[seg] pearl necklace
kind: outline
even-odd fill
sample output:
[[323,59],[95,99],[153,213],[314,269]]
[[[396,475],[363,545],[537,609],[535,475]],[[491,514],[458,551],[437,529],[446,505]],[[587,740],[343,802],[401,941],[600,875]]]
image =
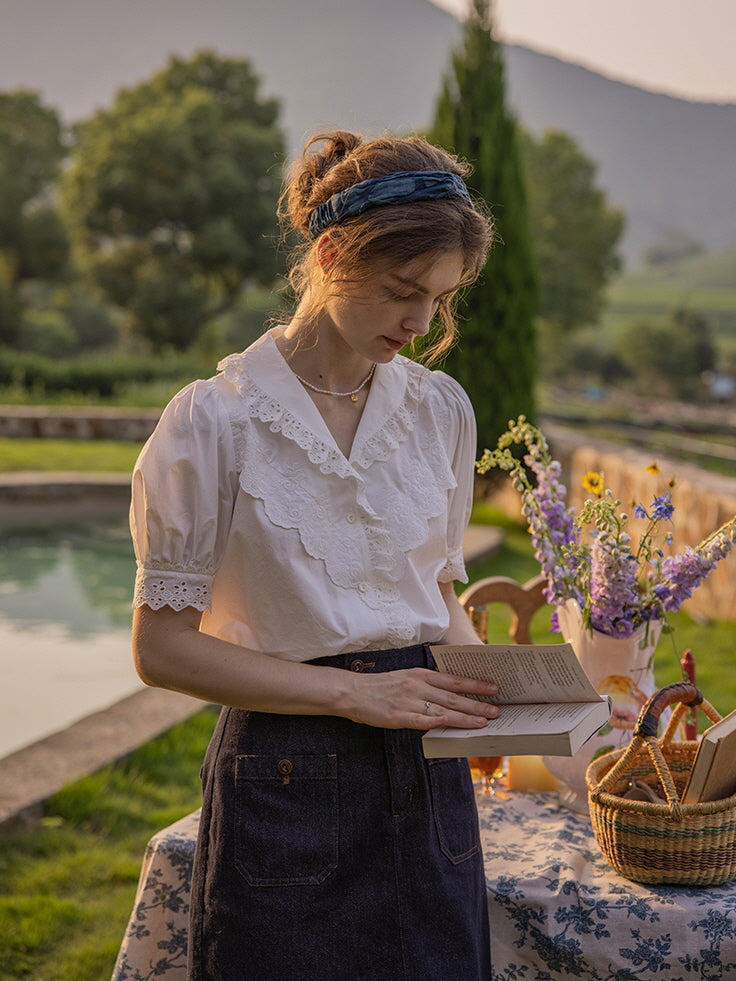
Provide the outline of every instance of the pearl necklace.
[[316,386],[295,372],[294,373],[297,379],[310,389],[318,393],[338,397],[349,397],[353,403],[356,403],[358,394],[371,379],[375,371],[376,365],[374,362],[368,374],[356,389],[348,392],[337,392],[323,389]]

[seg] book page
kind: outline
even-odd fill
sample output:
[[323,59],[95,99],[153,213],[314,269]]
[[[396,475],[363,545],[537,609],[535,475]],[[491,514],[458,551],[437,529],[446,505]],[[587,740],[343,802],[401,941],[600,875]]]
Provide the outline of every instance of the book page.
[[549,645],[431,645],[430,649],[439,668],[445,672],[498,683],[500,691],[498,696],[482,696],[482,700],[501,705],[532,703],[599,701],[600,697],[580,665],[570,643]]
[[[506,705],[502,707],[497,718],[488,720],[485,726],[478,729],[463,729],[444,727],[430,731],[429,735],[454,738],[467,738],[489,733],[500,736],[515,735],[522,733],[542,735],[546,733],[567,732],[588,716],[591,710],[590,702],[573,703]],[[596,699],[600,701],[601,697],[596,694]]]

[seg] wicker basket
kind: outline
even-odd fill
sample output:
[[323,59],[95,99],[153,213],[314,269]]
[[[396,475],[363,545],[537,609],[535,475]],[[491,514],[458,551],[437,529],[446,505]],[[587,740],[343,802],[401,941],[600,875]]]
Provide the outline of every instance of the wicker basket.
[[[593,761],[586,771],[590,814],[595,836],[605,858],[619,873],[634,881],[653,884],[700,886],[721,884],[736,877],[736,794],[726,799],[683,806],[679,801],[698,746],[698,741],[674,741],[673,737],[684,712],[697,705],[713,723],[721,718],[694,685],[682,682],[663,688],[650,697],[638,719],[634,736],[628,747],[607,754]],[[635,779],[642,780],[667,799],[667,804],[626,799],[622,796]],[[677,702],[661,741],[656,738],[658,721],[663,709]]]

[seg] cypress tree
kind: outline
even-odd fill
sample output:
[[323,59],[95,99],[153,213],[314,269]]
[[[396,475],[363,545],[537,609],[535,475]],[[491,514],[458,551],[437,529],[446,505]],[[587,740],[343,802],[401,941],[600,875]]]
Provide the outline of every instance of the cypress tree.
[[496,224],[496,241],[480,279],[458,308],[459,340],[448,356],[444,368],[464,386],[474,406],[478,424],[479,449],[494,445],[510,420],[523,413],[533,420],[536,367],[534,323],[538,299],[535,266],[515,119],[506,108],[503,51],[493,36],[489,0],[474,0],[464,28],[461,43],[452,56],[451,69],[445,74],[429,139],[465,159],[474,167],[466,182],[490,207]]

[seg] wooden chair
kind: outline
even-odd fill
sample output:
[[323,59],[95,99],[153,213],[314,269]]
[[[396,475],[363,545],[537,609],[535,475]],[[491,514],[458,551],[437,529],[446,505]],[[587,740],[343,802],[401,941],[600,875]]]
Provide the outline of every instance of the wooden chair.
[[522,585],[512,578],[500,576],[485,577],[470,585],[460,594],[459,599],[469,615],[483,642],[487,642],[487,624],[486,607],[492,603],[505,603],[511,608],[512,618],[509,634],[516,644],[532,644],[530,628],[533,615],[547,603],[543,593],[547,580],[542,573],[532,578]]

